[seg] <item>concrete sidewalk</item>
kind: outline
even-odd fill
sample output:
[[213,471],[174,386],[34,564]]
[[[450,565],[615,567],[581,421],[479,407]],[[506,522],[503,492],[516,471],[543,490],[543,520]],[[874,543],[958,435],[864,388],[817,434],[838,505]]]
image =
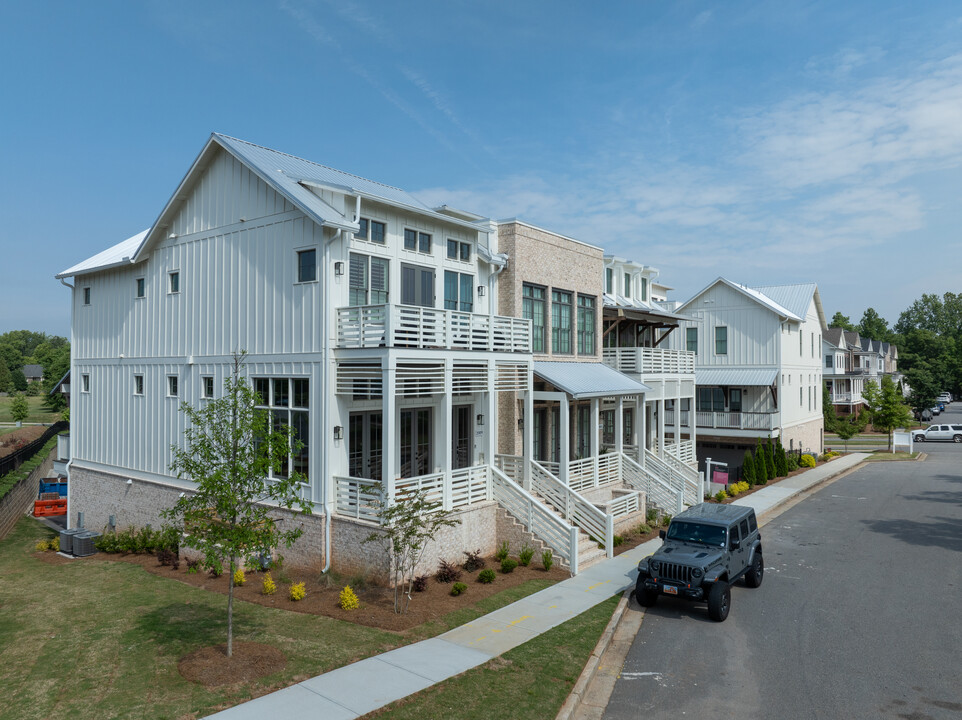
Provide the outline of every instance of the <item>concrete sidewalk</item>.
[[[633,586],[637,563],[660,546],[661,540],[655,539],[593,566],[573,577],[436,637],[396,649],[340,668],[210,716],[227,720],[256,720],[273,716],[351,720],[486,662],[560,624],[573,618],[606,599]],[[807,489],[858,464],[867,455],[853,454],[762,489],[735,503],[754,507],[759,516]]]

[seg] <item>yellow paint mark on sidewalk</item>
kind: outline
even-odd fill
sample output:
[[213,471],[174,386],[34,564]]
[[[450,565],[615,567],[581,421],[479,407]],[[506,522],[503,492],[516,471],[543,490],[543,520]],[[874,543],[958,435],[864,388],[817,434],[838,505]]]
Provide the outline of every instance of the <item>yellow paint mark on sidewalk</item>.
[[508,624],[512,626],[513,626],[521,622],[526,619],[528,619],[532,616],[529,616],[525,615],[518,619]]
[[587,592],[602,586],[611,582],[611,580],[606,580],[604,581],[588,587],[588,588],[584,591]]

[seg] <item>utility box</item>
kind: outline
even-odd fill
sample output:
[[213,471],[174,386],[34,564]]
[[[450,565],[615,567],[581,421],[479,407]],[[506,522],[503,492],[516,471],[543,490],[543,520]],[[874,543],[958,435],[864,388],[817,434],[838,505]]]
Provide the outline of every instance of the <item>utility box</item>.
[[73,536],[72,549],[72,554],[77,557],[83,557],[95,554],[97,551],[94,544],[96,538],[100,537],[100,533],[84,530]]
[[73,537],[84,530],[80,528],[72,528],[70,529],[65,529],[60,531],[59,539],[60,547],[60,552],[67,553],[73,553]]

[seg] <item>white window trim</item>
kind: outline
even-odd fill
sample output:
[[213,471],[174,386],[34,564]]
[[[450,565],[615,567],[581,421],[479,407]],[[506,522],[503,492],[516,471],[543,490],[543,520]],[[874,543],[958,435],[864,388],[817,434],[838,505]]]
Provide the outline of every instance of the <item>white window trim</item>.
[[[133,395],[136,397],[142,397],[145,395],[145,391],[144,374],[134,374],[134,388]],[[137,387],[138,383],[138,377],[140,380],[140,387],[139,392]]]
[[[181,286],[180,269],[176,269],[168,271],[167,276],[167,295],[179,295],[181,292]],[[173,275],[177,275],[178,281],[178,289],[175,291],[171,289],[171,283]]]
[[[146,280],[145,276],[135,277],[135,299],[141,300],[146,298]],[[143,295],[138,294],[140,283],[143,283]]]
[[[180,392],[179,375],[167,375],[166,397],[170,398],[175,399],[179,398],[179,390]],[[172,395],[171,391],[171,380],[175,381],[177,393]]]
[[[320,268],[318,261],[319,257],[318,248],[315,244],[301,247],[294,248],[295,254],[295,274],[294,285],[305,285],[319,282]],[[300,264],[300,253],[310,251],[315,251],[315,276],[313,280],[299,280]]]

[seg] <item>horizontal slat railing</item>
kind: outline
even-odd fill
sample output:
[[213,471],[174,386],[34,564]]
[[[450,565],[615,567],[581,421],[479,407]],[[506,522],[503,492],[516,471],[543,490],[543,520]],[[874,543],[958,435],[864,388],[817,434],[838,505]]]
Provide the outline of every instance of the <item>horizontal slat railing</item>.
[[772,429],[774,413],[723,412],[697,411],[696,416],[696,426],[700,428],[728,429],[767,430]]
[[379,491],[379,482],[375,480],[340,476],[335,476],[336,490],[336,507],[339,514],[373,522],[379,522],[378,514],[381,502],[381,495]]
[[491,481],[493,498],[513,516],[517,519],[536,537],[547,545],[555,553],[568,563],[572,576],[578,573],[578,561],[577,529],[562,520],[496,467],[491,469]]
[[668,454],[663,458],[646,449],[645,458],[645,467],[682,495],[684,502],[690,506],[701,502],[699,476],[698,472]]
[[531,321],[521,318],[461,312],[416,306],[389,304],[338,308],[337,313],[337,341],[340,348],[396,347],[439,348],[466,350],[528,353],[531,349]]
[[531,461],[532,490],[536,492],[561,514],[563,518],[582,529],[604,545],[608,558],[613,556],[613,534],[609,531],[611,526],[607,515],[572,488],[564,484],[536,461]]
[[629,457],[623,455],[622,462],[623,471],[622,476],[625,482],[634,489],[646,492],[647,501],[659,507],[665,512],[674,514],[683,510],[683,491],[674,488],[655,474],[644,468]]
[[520,456],[501,454],[497,454],[495,460],[496,466],[506,475],[519,484],[523,483],[524,467],[524,458]]
[[608,453],[606,454],[570,462],[568,466],[568,487],[579,492],[615,483],[620,482],[620,465],[618,453]]
[[683,463],[690,465],[694,464],[695,460],[695,452],[694,443],[690,440],[684,440],[674,443],[666,443],[665,450],[666,454],[673,456]]
[[688,351],[643,347],[632,347],[628,348],[603,348],[603,362],[625,374],[652,375],[674,374],[672,375],[694,374],[694,353]]

